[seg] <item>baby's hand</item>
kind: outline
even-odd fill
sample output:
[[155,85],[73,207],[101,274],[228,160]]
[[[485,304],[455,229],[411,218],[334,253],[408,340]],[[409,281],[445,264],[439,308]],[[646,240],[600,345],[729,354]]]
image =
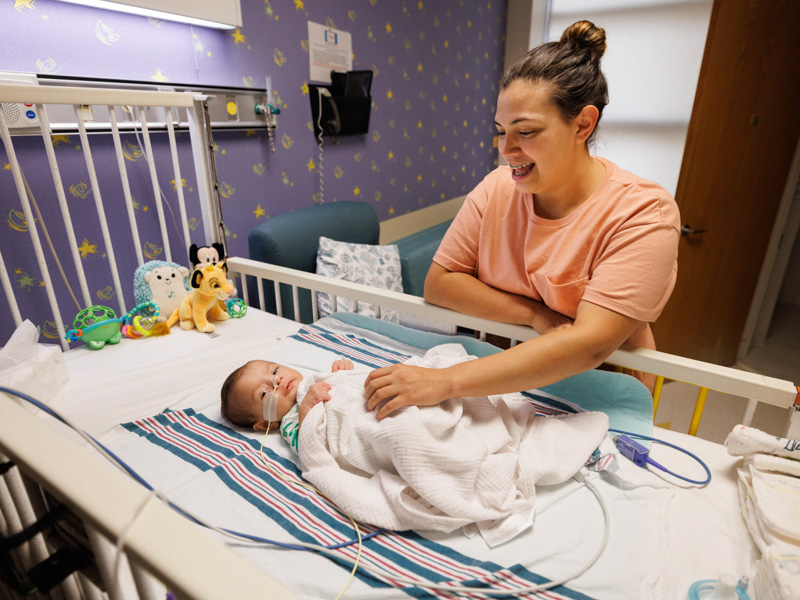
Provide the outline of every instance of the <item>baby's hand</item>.
[[354,370],[354,365],[352,361],[346,358],[338,357],[333,363],[331,370],[333,372],[344,370]]
[[299,407],[298,411],[300,425],[302,423],[305,417],[312,408],[321,402],[329,401],[331,397],[329,393],[332,386],[326,382],[322,381],[315,384],[310,387]]

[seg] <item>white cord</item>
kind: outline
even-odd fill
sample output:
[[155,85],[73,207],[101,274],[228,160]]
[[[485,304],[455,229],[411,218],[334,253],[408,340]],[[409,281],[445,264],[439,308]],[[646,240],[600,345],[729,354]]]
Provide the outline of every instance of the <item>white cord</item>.
[[318,140],[319,156],[319,203],[324,202],[324,193],[323,150],[323,134],[321,122],[322,116],[322,94],[317,90],[319,105],[317,124],[319,132],[317,136]]
[[[606,548],[609,536],[610,522],[608,507],[594,484],[579,471],[574,477],[578,481],[583,483],[593,492],[601,507],[604,518],[604,535],[599,548],[586,565],[570,576],[543,584],[521,588],[503,589],[494,589],[483,587],[473,587],[421,581],[394,575],[369,566],[361,562],[358,567],[377,577],[384,578],[391,586],[396,582],[412,587],[453,592],[492,595],[526,594],[546,590],[566,583],[580,576],[595,564]],[[177,509],[196,522],[213,531],[237,541],[260,546],[266,544],[222,529],[201,519],[187,510],[170,501],[159,492],[153,491],[138,508],[126,529],[120,536],[121,541],[153,494]],[[127,475],[132,476],[92,438],[52,407],[47,407],[80,435],[94,448]],[[309,549],[353,565],[356,561],[323,546],[293,540],[284,543]]]
[[166,498],[158,491],[153,488],[144,498],[131,515],[119,535],[115,547],[115,555],[114,564],[112,572],[112,581],[115,588],[115,597],[122,597],[119,572],[120,570],[125,540],[133,526],[151,499],[155,497],[166,502]]

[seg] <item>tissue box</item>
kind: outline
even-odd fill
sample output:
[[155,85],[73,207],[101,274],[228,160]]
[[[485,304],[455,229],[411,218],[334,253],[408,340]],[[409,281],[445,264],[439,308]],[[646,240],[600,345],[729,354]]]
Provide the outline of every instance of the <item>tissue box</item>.
[[[39,330],[27,319],[17,327],[7,344],[0,351],[0,386],[24,393],[44,403],[49,402],[67,381],[68,377],[66,367],[60,346],[39,344]],[[33,405],[21,401],[24,407],[33,409]]]

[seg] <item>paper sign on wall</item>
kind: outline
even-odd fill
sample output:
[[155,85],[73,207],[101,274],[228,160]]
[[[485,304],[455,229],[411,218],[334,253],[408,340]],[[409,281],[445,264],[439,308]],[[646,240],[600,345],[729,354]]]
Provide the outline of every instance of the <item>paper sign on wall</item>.
[[308,26],[310,73],[310,81],[331,84],[330,71],[334,70],[343,72],[352,70],[352,51],[351,34],[347,32],[330,28],[320,24],[309,21]]

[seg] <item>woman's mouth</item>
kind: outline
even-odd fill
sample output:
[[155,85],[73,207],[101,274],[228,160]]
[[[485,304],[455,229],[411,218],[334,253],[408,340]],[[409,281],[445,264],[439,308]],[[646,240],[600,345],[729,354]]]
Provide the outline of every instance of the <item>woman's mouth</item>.
[[520,180],[524,178],[531,172],[535,165],[536,164],[532,162],[517,165],[513,165],[509,164],[512,172],[512,177],[515,181]]

